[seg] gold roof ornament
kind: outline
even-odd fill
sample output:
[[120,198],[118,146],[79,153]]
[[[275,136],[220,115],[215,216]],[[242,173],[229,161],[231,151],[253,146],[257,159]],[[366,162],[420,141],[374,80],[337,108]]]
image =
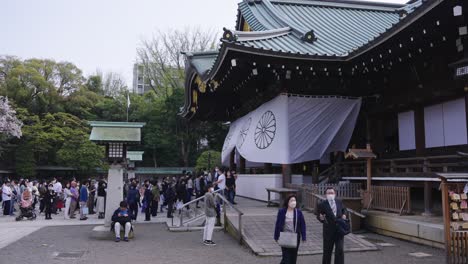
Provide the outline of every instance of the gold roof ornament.
[[200,77],[198,76],[195,78],[195,82],[198,87],[198,89],[201,93],[205,93],[206,91],[206,83],[202,81]]

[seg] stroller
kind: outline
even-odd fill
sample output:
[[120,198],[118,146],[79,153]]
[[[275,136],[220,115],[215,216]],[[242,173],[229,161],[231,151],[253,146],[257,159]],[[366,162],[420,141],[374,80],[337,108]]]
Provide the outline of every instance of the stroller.
[[16,221],[24,220],[23,219],[23,218],[27,218],[29,220],[34,220],[36,219],[36,215],[32,206],[32,197],[29,191],[25,191],[22,196],[20,206],[20,215],[16,217]]

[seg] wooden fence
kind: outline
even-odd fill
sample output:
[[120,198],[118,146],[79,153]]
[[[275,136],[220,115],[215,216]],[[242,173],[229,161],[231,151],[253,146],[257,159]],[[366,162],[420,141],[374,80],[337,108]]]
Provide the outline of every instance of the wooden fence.
[[361,184],[357,183],[346,183],[344,184],[287,184],[285,188],[290,188],[299,190],[298,197],[299,203],[302,204],[305,209],[310,210],[314,210],[318,202],[318,198],[312,194],[325,195],[327,187],[333,187],[336,192],[336,196],[339,198],[357,198],[361,197]]
[[[393,159],[377,159],[372,161],[372,169],[373,175],[381,177],[389,176],[396,177],[400,176],[405,177],[411,176],[414,177],[423,177],[432,176],[432,172],[464,172],[468,166],[467,158],[459,155],[446,155],[444,156],[434,156]],[[366,175],[366,161],[360,160],[356,161],[347,161],[337,164],[339,173],[342,176],[362,176]]]
[[410,187],[379,186],[371,186],[371,192],[369,209],[374,209],[386,211],[394,212],[402,214],[404,213],[408,214],[411,213],[411,204]]
[[454,231],[456,232],[451,232],[451,236],[450,243],[451,252],[449,252],[449,263],[451,264],[455,264],[468,263],[468,233],[466,232]]

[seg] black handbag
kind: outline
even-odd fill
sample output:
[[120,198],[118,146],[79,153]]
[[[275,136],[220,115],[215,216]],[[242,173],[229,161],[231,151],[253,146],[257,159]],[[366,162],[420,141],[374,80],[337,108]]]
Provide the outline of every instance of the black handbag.
[[339,236],[345,236],[349,234],[350,232],[350,225],[348,220],[345,220],[341,218],[337,218],[339,219],[336,219],[336,224]]

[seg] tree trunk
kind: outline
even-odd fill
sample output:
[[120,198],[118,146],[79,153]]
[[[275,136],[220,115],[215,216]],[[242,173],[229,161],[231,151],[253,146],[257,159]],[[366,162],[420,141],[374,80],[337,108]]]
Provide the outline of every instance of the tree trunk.
[[156,169],[157,165],[156,150],[156,149],[157,148],[153,148],[153,160],[154,166]]

